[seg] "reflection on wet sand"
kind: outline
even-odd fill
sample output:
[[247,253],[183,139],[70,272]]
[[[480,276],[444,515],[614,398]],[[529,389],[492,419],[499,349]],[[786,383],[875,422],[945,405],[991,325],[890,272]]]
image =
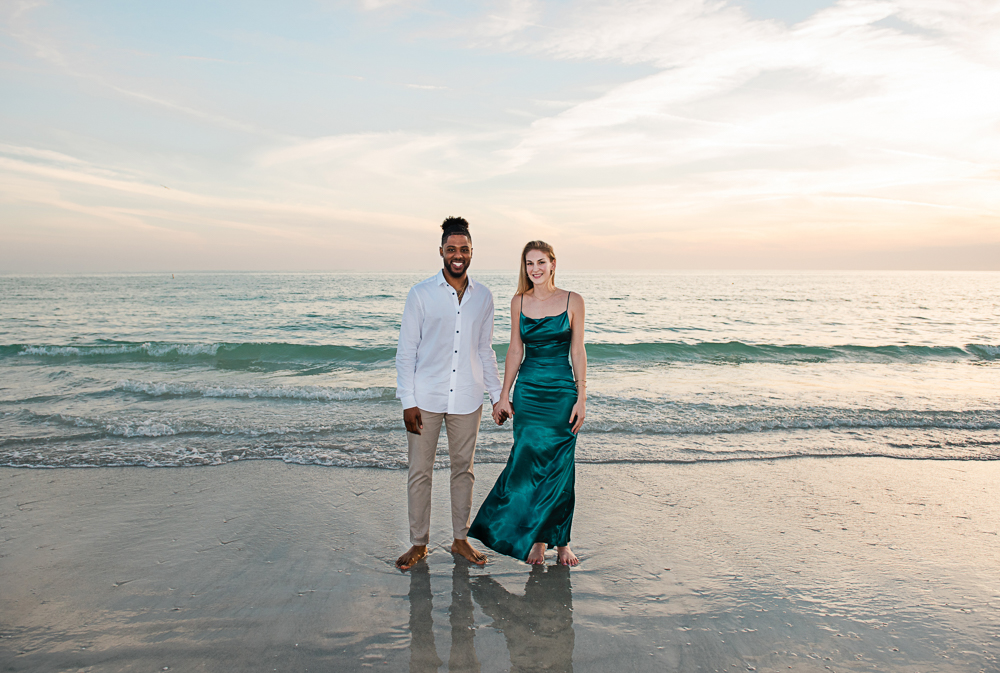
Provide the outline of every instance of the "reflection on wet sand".
[[451,638],[451,651],[449,661],[449,671],[479,673],[480,667],[474,644],[475,625],[474,620],[474,612],[469,577],[469,567],[466,563],[458,562],[454,565],[452,580],[452,600],[450,612]]
[[[479,576],[470,582],[468,564],[455,563],[452,577],[452,599],[450,611],[451,647],[448,671],[477,673],[481,670],[474,643],[475,628],[473,599],[493,622],[489,625],[504,634],[510,658],[512,672],[538,670],[572,672],[574,633],[572,622],[572,595],[569,568],[564,566],[532,567],[523,596],[512,594],[490,576]],[[410,570],[410,625],[411,636],[410,673],[426,673],[438,670],[442,663],[435,647],[432,616],[432,593],[429,569],[425,562]]]
[[410,612],[409,627],[411,635],[410,662],[410,672],[436,672],[442,663],[437,654],[434,641],[432,611],[432,595],[429,568],[426,563],[421,563],[410,570],[410,585],[409,594]]
[[511,661],[511,671],[533,671],[538,670],[571,672],[575,638],[572,622],[572,596],[569,567],[556,565],[547,567],[537,566],[532,568],[523,596],[514,595],[489,576],[477,577],[472,583],[473,596],[485,614],[494,620],[491,626],[504,633]]

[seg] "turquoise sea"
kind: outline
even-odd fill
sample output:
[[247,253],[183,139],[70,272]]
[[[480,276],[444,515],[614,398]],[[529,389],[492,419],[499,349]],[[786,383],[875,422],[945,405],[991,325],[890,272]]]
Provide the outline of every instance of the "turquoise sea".
[[[577,461],[629,463],[747,460],[850,455],[981,460],[1000,458],[1000,272],[592,272],[559,275],[559,285],[583,294],[588,306],[589,414],[577,448]],[[42,276],[0,276],[0,465],[29,467],[144,466],[198,466],[252,459],[275,459],[304,464],[404,468],[406,440],[395,390],[394,354],[399,322],[408,287],[436,271],[413,274],[243,274],[223,273]],[[498,309],[494,343],[502,367],[509,329],[508,303],[516,283],[515,273],[473,273],[494,292]],[[511,443],[510,424],[500,429],[485,418],[478,447],[478,462],[504,462]]]

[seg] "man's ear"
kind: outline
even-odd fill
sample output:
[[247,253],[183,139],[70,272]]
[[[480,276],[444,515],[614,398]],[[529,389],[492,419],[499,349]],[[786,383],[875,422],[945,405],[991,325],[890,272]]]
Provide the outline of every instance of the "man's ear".
[[443,259],[443,247],[439,247],[439,254]]

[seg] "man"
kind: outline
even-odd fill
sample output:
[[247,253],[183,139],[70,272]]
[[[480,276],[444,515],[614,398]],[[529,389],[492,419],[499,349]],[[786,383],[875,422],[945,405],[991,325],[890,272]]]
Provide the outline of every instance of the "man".
[[442,421],[447,429],[451,470],[450,484],[454,541],[450,550],[477,564],[485,564],[486,556],[474,549],[467,540],[472,503],[474,451],[482,414],[483,394],[487,389],[493,406],[499,402],[501,386],[492,340],[494,309],[493,298],[489,289],[469,278],[467,274],[473,252],[468,222],[462,218],[449,217],[444,222],[440,252],[444,270],[411,288],[404,308],[396,358],[397,376],[397,397],[401,400],[407,433],[409,466],[408,503],[411,548],[396,561],[397,567],[406,571],[426,556],[429,534],[433,466]]

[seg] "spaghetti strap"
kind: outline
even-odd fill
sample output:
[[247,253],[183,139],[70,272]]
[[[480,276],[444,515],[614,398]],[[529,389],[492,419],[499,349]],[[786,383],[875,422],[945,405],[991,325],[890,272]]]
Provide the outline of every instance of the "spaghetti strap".
[[568,291],[567,296],[567,300],[566,311],[568,311],[569,304],[572,292],[570,291]]
[[520,312],[523,316],[523,299],[524,293],[522,292],[520,296],[520,301],[519,314]]

